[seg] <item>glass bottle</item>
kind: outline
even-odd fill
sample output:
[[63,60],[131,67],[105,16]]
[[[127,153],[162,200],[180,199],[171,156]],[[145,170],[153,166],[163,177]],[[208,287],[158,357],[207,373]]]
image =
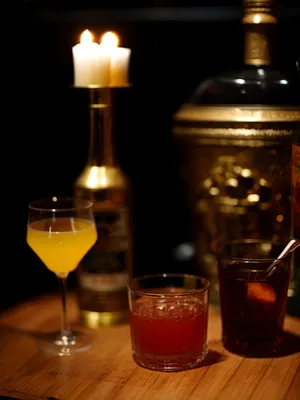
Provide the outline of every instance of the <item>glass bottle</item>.
[[94,212],[98,233],[98,239],[95,245],[82,261],[78,269],[78,301],[81,317],[85,324],[90,327],[120,323],[127,319],[128,307],[127,291],[126,286],[131,271],[132,257],[130,219],[130,187],[128,179],[117,163],[114,148],[112,130],[112,97],[114,88],[89,88],[90,100],[90,143],[87,163],[82,172],[75,182],[75,192],[77,196],[89,199],[94,202]]
[[212,251],[212,245],[215,240],[228,240],[238,238],[268,238],[286,243],[291,235],[290,169],[292,133],[299,129],[300,119],[300,108],[299,83],[285,75],[277,69],[274,49],[277,20],[274,0],[245,0],[243,20],[245,40],[244,49],[244,64],[243,69],[225,72],[207,79],[201,83],[174,116],[174,136],[180,147],[182,158],[182,175],[185,180],[197,255],[196,269],[211,280],[211,301],[218,302],[218,285],[216,261]]

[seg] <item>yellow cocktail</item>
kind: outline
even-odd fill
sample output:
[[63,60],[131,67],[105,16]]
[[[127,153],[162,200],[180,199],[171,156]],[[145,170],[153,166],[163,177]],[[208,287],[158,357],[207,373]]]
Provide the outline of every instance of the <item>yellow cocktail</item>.
[[61,356],[68,355],[88,349],[91,345],[91,338],[84,332],[77,331],[76,334],[72,331],[67,321],[66,292],[66,285],[68,276],[71,271],[75,270],[81,260],[95,243],[97,239],[97,232],[93,212],[93,203],[87,200],[75,198],[60,198],[55,197],[51,198],[39,200],[30,203],[28,207],[27,243],[49,270],[56,274],[60,283],[62,299],[62,323],[60,331],[52,336],[47,334],[46,338],[39,340],[41,347],[45,349]]
[[57,274],[67,273],[73,271],[83,257],[94,244],[96,241],[97,235],[94,221],[70,217],[72,218],[58,218],[48,219],[32,222],[28,224],[27,235],[27,243],[43,262],[47,268]]

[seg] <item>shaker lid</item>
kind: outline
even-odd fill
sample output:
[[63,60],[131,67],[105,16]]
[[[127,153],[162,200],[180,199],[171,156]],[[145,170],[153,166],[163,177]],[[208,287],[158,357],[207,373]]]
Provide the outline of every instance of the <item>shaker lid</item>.
[[299,79],[290,79],[279,71],[268,68],[250,68],[239,71],[229,71],[204,81],[196,88],[187,101],[174,115],[173,134],[181,139],[204,145],[213,145],[259,147],[281,145],[282,141],[289,141],[292,133],[296,130],[300,132],[300,84]]
[[229,71],[211,78],[207,79],[197,86],[187,101],[174,116],[175,121],[204,122],[247,122],[251,123],[260,122],[289,122],[300,121],[300,81],[297,77],[290,78],[278,71],[266,68],[249,68],[249,69],[237,71]]

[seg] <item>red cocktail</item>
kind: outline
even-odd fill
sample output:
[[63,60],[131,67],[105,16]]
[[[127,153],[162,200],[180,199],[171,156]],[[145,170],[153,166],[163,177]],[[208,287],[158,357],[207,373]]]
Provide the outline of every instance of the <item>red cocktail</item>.
[[150,277],[145,277],[135,281],[129,289],[130,313],[130,320],[133,354],[136,361],[143,366],[153,369],[169,371],[179,370],[194,367],[202,361],[207,353],[207,330],[208,308],[208,282],[203,279],[187,275],[172,275],[158,275]]

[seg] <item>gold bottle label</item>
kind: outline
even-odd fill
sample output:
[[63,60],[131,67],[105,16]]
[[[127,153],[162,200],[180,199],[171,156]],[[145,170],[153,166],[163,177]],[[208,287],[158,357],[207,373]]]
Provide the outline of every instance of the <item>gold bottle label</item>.
[[128,307],[127,298],[128,267],[129,245],[127,223],[127,208],[119,208],[121,209],[107,210],[100,212],[95,212],[95,218],[98,234],[98,240],[94,246],[82,261],[78,271],[79,301],[81,309],[98,312],[115,312]]

